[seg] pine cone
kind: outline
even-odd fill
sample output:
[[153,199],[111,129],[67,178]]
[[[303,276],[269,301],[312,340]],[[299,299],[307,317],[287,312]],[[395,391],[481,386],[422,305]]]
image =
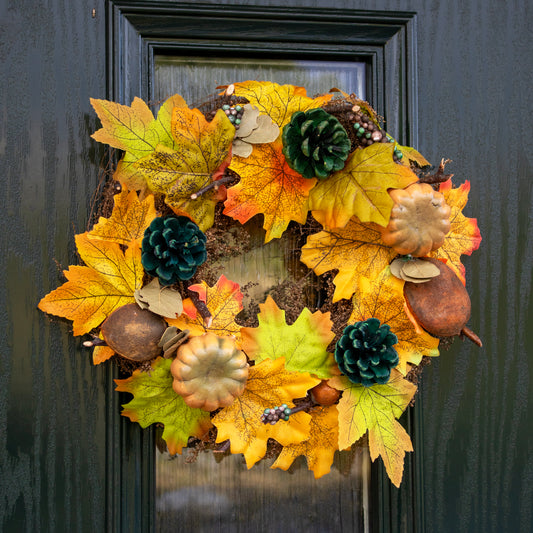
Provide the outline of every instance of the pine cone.
[[198,266],[204,262],[207,256],[205,247],[206,237],[196,224],[186,217],[169,215],[155,218],[145,232],[142,243],[142,264],[147,273],[159,279],[161,285],[170,285],[180,280],[189,280],[194,274]]
[[391,369],[397,365],[399,361],[398,354],[392,346],[398,342],[396,335],[390,332],[390,327],[386,324],[380,326],[380,321],[374,317],[364,321],[349,325],[344,329],[343,334],[337,343],[335,353],[335,359],[342,373],[346,375],[351,382],[360,383],[366,387],[376,384],[384,384],[388,382]]
[[318,108],[305,112],[297,112],[293,114],[290,122],[284,127],[282,135],[283,147],[283,153],[289,166],[306,178],[311,179],[315,177],[322,179],[327,178],[330,174],[343,168],[351,148],[351,143],[345,129],[337,119],[322,109]]

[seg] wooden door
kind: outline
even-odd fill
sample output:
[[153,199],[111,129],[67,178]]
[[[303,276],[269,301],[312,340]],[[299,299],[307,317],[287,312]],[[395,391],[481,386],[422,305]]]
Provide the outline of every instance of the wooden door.
[[[477,216],[484,239],[480,250],[467,263],[469,289],[473,302],[472,324],[485,342],[482,350],[457,342],[425,371],[417,404],[423,408],[410,413],[417,451],[408,458],[405,482],[399,491],[375,474],[375,531],[529,532],[533,523],[532,344],[531,161],[531,5],[526,1],[475,0],[466,4],[458,0],[360,0],[357,14],[348,0],[332,0],[324,13],[318,0],[292,0],[282,8],[270,8],[271,2],[255,0],[241,7],[233,0],[208,0],[204,3],[79,0],[40,3],[8,0],[0,4],[0,93],[2,97],[0,125],[0,174],[2,181],[2,347],[0,351],[0,520],[2,531],[149,531],[154,523],[153,435],[120,418],[119,395],[113,392],[112,368],[93,368],[87,351],[71,336],[69,324],[51,321],[36,310],[36,302],[61,281],[61,268],[76,261],[72,235],[83,230],[90,218],[92,194],[98,183],[101,161],[107,156],[88,137],[98,126],[88,97],[111,98],[129,103],[134,96],[150,97],[150,56],[158,46],[179,44],[185,50],[204,36],[214,47],[222,39],[219,25],[193,25],[196,10],[202,8],[207,16],[224,12],[238,27],[229,43],[237,46],[250,40],[249,18],[264,18],[292,40],[284,25],[308,19],[316,43],[327,41],[331,19],[339,24],[341,41],[355,34],[382,77],[383,92],[375,87],[375,104],[406,143],[412,143],[433,162],[449,156],[457,181],[472,181],[468,216]],[[393,61],[387,63],[379,52],[386,42]],[[341,57],[346,49],[333,44],[327,52]],[[176,26],[171,16],[188,14],[190,18]],[[197,33],[184,39],[184,30],[193,27]],[[167,22],[156,23],[155,14],[163,15]],[[311,46],[307,54],[320,53]]]

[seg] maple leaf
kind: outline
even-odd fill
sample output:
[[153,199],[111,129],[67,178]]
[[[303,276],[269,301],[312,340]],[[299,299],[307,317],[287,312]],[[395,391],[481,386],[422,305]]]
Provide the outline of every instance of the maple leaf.
[[337,269],[338,273],[333,280],[336,287],[333,297],[333,303],[343,298],[349,299],[358,287],[358,281],[361,276],[373,277],[389,264],[392,259],[398,254],[383,243],[378,226],[372,223],[361,223],[356,217],[352,217],[344,228],[325,230],[309,236],[306,243],[302,248],[301,261],[314,271],[317,275],[321,275],[330,270]]
[[426,332],[416,331],[414,326],[404,310],[403,286],[405,282],[392,275],[388,266],[375,279],[361,278],[358,289],[353,298],[353,311],[348,322],[352,324],[358,321],[363,321],[369,318],[378,318],[382,324],[387,324],[398,339],[398,343],[393,345],[399,356],[399,363],[396,368],[404,375],[408,372],[408,363],[416,365],[420,363],[423,356],[439,356],[438,348],[439,340],[433,337]]
[[394,138],[387,134],[387,135],[393,144],[395,149],[397,149],[404,155],[405,159],[402,158],[401,163],[408,166],[413,162],[417,164],[420,167],[424,167],[430,165],[430,164],[423,155],[418,152],[415,148],[408,146],[403,146],[398,143]]
[[161,107],[156,120],[149,108],[143,100],[135,97],[130,107],[105,100],[90,99],[91,103],[102,123],[102,128],[91,136],[97,141],[125,151],[125,153],[118,166],[114,177],[132,190],[144,189],[146,185],[143,178],[132,166],[136,160],[145,156],[156,149],[157,145],[163,145],[172,149],[176,148],[176,142],[171,134],[171,115],[174,107],[186,107],[186,103],[180,95],[174,95],[165,101]]
[[103,345],[101,346],[95,346],[93,350],[93,364],[95,365],[100,364],[105,361],[110,359],[115,353],[113,349],[108,346]]
[[213,176],[221,166],[229,162],[235,129],[223,111],[219,109],[211,122],[207,122],[203,114],[197,109],[174,108],[172,118],[172,135],[178,144],[175,150],[159,144],[153,152],[136,161],[133,165],[144,178],[149,188],[154,192],[165,194],[165,202],[178,214],[189,214],[203,231],[212,225],[214,220],[214,209],[217,199],[212,190],[195,199],[190,197],[212,182]]
[[89,238],[115,242],[126,245],[133,240],[142,238],[146,229],[150,223],[156,216],[156,211],[154,205],[154,199],[153,195],[149,195],[141,202],[137,194],[133,191],[130,192],[125,188],[121,193],[114,196],[114,205],[113,210],[109,218],[100,217],[99,221],[88,234]]
[[291,85],[281,85],[271,82],[249,81],[234,84],[236,96],[247,98],[250,104],[258,108],[260,112],[269,116],[275,124],[281,128],[289,122],[293,114],[298,111],[306,111],[311,109],[320,107],[329,101],[333,95],[329,94],[313,98],[308,97],[305,88]]
[[393,144],[376,143],[363,149],[357,150],[351,155],[343,169],[322,180],[312,189],[309,199],[309,204],[314,216],[324,227],[333,228],[344,227],[354,214],[363,222],[373,222],[385,227],[388,223],[393,205],[393,201],[386,190],[390,188],[404,188],[419,179],[408,167],[394,162],[393,157]]
[[301,442],[308,438],[311,416],[303,412],[296,413],[290,417],[289,421],[273,425],[263,423],[260,418],[265,409],[284,404],[293,407],[292,399],[304,397],[309,389],[321,381],[306,373],[290,372],[284,368],[284,358],[273,360],[268,359],[251,367],[244,393],[235,399],[232,405],[223,409],[211,420],[217,428],[217,443],[230,439],[231,453],[243,453],[249,469],[264,456],[267,448],[267,439],[272,438],[284,446]]
[[273,143],[258,145],[254,146],[252,155],[247,158],[234,157],[230,168],[238,173],[242,179],[237,185],[228,189],[224,213],[229,216],[243,223],[255,215],[261,213],[265,216],[263,226],[266,231],[265,242],[281,237],[291,220],[301,223],[305,222],[307,216],[309,192],[318,180],[305,178],[289,167],[282,153],[282,143],[279,139]]
[[222,274],[216,284],[211,288],[203,281],[199,284],[190,286],[189,289],[198,293],[199,299],[205,303],[212,316],[212,321],[210,325],[206,326],[203,319],[196,310],[191,300],[187,299],[183,301],[183,314],[177,318],[167,320],[168,324],[179,329],[188,329],[191,336],[201,335],[209,331],[221,336],[233,335],[239,340],[241,327],[235,321],[235,317],[243,308],[242,303],[243,295],[238,284],[229,280]]
[[76,243],[79,255],[87,266],[71,266],[64,273],[68,281],[42,299],[38,306],[42,311],[69,319],[73,321],[73,335],[83,335],[101,324],[115,309],[135,301],[133,295],[136,289],[141,288],[143,273],[140,245],[138,241],[132,241],[126,251],[122,251],[119,244],[104,241],[92,240],[85,233],[76,236]]
[[469,218],[464,216],[462,212],[468,200],[468,194],[470,190],[470,182],[467,181],[457,188],[452,188],[452,183],[450,179],[440,185],[439,191],[443,194],[447,203],[451,207],[450,220],[450,231],[445,238],[442,246],[438,249],[429,255],[438,259],[444,259],[450,262],[458,270],[464,279],[465,273],[465,268],[459,257],[463,254],[471,255],[472,252],[478,249],[481,242],[481,235],[475,218]]
[[242,328],[241,332],[242,340],[241,346],[250,359],[254,359],[258,363],[267,359],[285,358],[287,370],[310,373],[324,379],[332,376],[332,370],[336,365],[332,356],[327,351],[327,347],[336,335],[331,331],[332,323],[328,313],[322,313],[318,311],[312,313],[305,307],[295,322],[290,326],[286,324],[284,310],[280,309],[269,295],[264,304],[260,304],[260,311],[257,316],[259,323],[258,328]]
[[317,407],[311,412],[310,430],[308,438],[300,443],[294,444],[289,444],[284,447],[271,468],[280,468],[287,471],[296,458],[302,455],[306,457],[309,469],[313,471],[315,480],[330,472],[333,461],[335,452],[338,448],[338,414],[337,407],[334,405],[329,407]]
[[339,419],[339,449],[346,449],[358,440],[368,431],[370,452],[373,462],[380,454],[390,479],[395,486],[399,487],[403,473],[403,464],[405,452],[413,450],[409,436],[397,421],[412,399],[416,391],[416,386],[403,378],[401,374],[393,369],[390,380],[385,384],[368,387],[350,382],[345,376],[335,377],[328,381],[331,386],[343,392],[338,405]]
[[138,422],[143,429],[156,422],[164,425],[162,438],[166,441],[170,454],[181,453],[182,447],[186,445],[190,436],[201,438],[211,426],[209,413],[203,410],[188,407],[181,396],[175,393],[172,387],[173,377],[170,371],[172,360],[159,357],[152,363],[150,372],[135,371],[129,378],[115,381],[117,385],[116,390],[133,394],[134,398],[128,403],[123,405],[122,416],[128,417],[131,421]]

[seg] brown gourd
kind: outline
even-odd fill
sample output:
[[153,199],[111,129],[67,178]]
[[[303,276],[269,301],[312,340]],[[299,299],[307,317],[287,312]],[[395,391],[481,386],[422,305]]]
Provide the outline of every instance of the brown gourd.
[[463,284],[451,268],[444,263],[434,258],[424,258],[420,260],[432,262],[439,270],[440,274],[423,283],[404,282],[404,296],[409,310],[420,326],[433,335],[441,337],[449,337],[462,334],[478,345],[482,345],[481,341],[477,335],[466,326],[471,314],[471,305],[469,296]]
[[110,314],[101,327],[101,333],[107,345],[124,358],[138,362],[147,361],[156,357],[161,353],[161,348],[157,345],[167,326],[163,318],[145,309],[141,309],[135,302],[118,308]]

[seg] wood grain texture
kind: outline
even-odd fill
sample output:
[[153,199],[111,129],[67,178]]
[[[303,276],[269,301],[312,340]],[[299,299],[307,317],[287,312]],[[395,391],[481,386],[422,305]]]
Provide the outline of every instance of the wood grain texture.
[[41,297],[61,282],[61,275],[55,261],[65,266],[74,260],[73,233],[85,230],[91,196],[98,177],[99,160],[102,154],[88,137],[97,125],[89,106],[89,97],[105,92],[105,43],[99,38],[105,33],[105,22],[101,17],[91,18],[92,6],[102,15],[103,2],[14,2],[2,2],[0,9],[1,104],[0,135],[0,173],[3,191],[0,200],[2,214],[0,307],[2,315],[0,365],[0,529],[7,532],[62,531],[103,531],[105,516],[106,375],[104,370],[91,368],[89,354],[70,336],[70,325],[50,320],[35,308]]
[[[120,484],[129,482],[126,472],[139,467],[136,457],[147,451],[138,435],[122,435],[118,444],[109,435],[109,425],[116,424],[116,407],[110,402],[112,384],[105,369],[92,369],[87,352],[70,335],[70,326],[48,319],[36,310],[38,300],[61,281],[54,260],[66,266],[75,259],[72,235],[85,227],[102,153],[88,137],[98,124],[87,100],[106,96],[105,0],[83,0],[34,2],[10,0],[0,5],[0,95],[0,175],[5,189],[0,199],[2,209],[0,309],[2,318],[0,360],[0,517],[3,531],[105,531],[107,524],[119,524],[116,507],[121,505]],[[425,370],[421,395],[423,424],[417,428],[423,471],[415,473],[423,482],[418,496],[423,518],[422,532],[529,532],[533,521],[533,466],[532,257],[531,89],[532,7],[529,1],[473,0],[397,0],[330,0],[327,5],[338,9],[399,10],[417,12],[419,150],[436,164],[443,155],[455,160],[450,167],[459,182],[468,178],[473,184],[466,215],[477,216],[484,240],[480,250],[467,260],[468,285],[473,305],[472,326],[484,340],[483,350],[460,342]],[[122,446],[126,471],[116,471],[108,462],[110,443]],[[405,531],[406,517],[414,509],[397,506],[388,531]],[[290,0],[293,8],[324,7],[322,0]],[[243,5],[278,6],[279,1],[243,1]],[[208,4],[239,5],[225,0],[214,0]],[[402,491],[393,490],[393,497],[402,502]],[[143,527],[131,517],[132,531]]]

